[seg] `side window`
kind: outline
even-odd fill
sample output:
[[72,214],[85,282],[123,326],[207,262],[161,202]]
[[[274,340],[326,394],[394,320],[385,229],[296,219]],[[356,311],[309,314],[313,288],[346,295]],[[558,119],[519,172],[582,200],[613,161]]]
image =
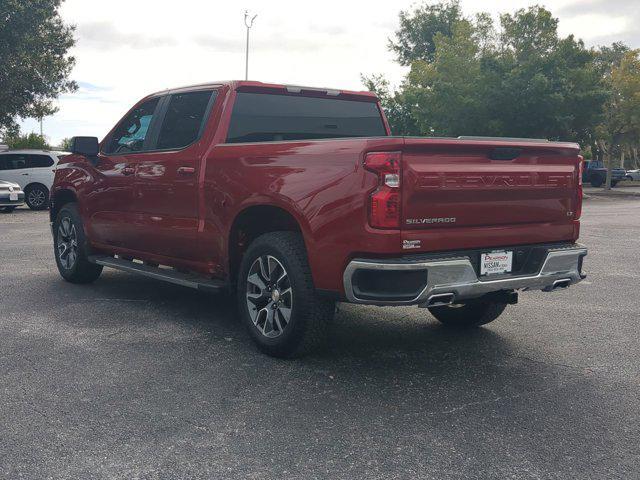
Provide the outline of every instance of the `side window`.
[[8,168],[8,164],[7,160],[6,155],[0,155],[0,171],[9,169]]
[[40,168],[53,166],[54,162],[52,158],[46,155],[26,155],[26,168]]
[[6,160],[6,169],[9,170],[22,169],[26,168],[27,164],[27,155],[21,154],[9,154],[4,156]]
[[216,92],[208,91],[199,91],[176,94],[171,96],[160,132],[156,149],[180,149],[192,143],[199,137],[212,95],[216,96]]
[[104,153],[109,154],[139,152],[146,149],[145,141],[153,117],[159,102],[159,98],[153,98],[140,105],[136,108],[118,124],[107,143]]

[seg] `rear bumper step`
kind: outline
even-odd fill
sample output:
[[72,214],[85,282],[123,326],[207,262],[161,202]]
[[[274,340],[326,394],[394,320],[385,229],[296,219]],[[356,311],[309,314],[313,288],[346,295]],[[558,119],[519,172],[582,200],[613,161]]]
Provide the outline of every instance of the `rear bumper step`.
[[[536,273],[521,275],[504,275],[494,278],[488,277],[479,278],[469,256],[411,260],[384,260],[356,259],[350,262],[344,272],[343,279],[346,298],[353,303],[380,305],[419,305],[427,307],[451,304],[461,300],[475,298],[496,292],[504,292],[522,290],[535,290],[552,291],[578,283],[586,277],[582,272],[582,262],[588,251],[583,245],[576,244],[562,247],[552,247],[548,249],[542,265]],[[385,289],[385,284],[389,284],[389,288]]]
[[171,283],[191,288],[212,292],[218,292],[223,290],[227,287],[224,282],[206,278],[168,268],[161,268],[144,264],[121,258],[116,258],[109,256],[90,256],[89,261],[96,264],[115,269],[144,276]]

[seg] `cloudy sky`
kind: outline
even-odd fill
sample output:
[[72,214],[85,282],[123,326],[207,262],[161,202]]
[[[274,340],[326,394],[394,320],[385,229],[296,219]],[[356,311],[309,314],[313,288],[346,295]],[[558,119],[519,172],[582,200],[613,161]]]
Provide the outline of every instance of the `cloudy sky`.
[[[77,63],[72,75],[81,88],[73,94],[63,96],[58,100],[59,113],[44,120],[44,132],[54,144],[72,135],[93,135],[101,138],[131,105],[146,94],[166,88],[216,80],[244,78],[244,33],[243,14],[245,7],[258,14],[252,34],[250,80],[361,90],[360,74],[383,73],[396,84],[401,80],[405,70],[393,62],[393,57],[386,49],[387,39],[397,27],[398,12],[415,4],[414,0],[375,1],[365,0],[306,2],[287,0],[247,0],[240,2],[218,2],[214,0],[182,0],[178,2],[161,2],[150,0],[66,0],[61,11],[63,18],[76,26],[77,44],[73,51]],[[468,16],[482,10],[496,15],[534,4],[543,4],[560,18],[560,31],[562,35],[574,34],[590,45],[599,45],[622,39],[633,47],[640,47],[640,0],[462,0],[463,9]],[[27,119],[22,122],[23,131],[38,131],[35,120]]]

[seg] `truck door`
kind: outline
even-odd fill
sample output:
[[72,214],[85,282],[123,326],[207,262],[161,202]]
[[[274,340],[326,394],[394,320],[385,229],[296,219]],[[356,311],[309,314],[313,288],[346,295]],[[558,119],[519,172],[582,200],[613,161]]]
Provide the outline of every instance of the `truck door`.
[[131,110],[102,142],[99,160],[92,173],[95,177],[90,195],[86,196],[85,205],[91,237],[95,242],[122,248],[133,249],[138,243],[137,235],[139,230],[134,205],[134,185],[136,167],[150,155],[152,134],[157,121],[161,98],[155,97],[142,102]]
[[139,228],[136,238],[136,249],[167,258],[196,262],[201,260],[198,249],[199,203],[199,181],[202,155],[207,146],[201,139],[210,112],[217,95],[216,90],[209,89],[170,94],[164,99],[157,130],[154,151],[145,156],[137,165],[134,190],[136,218],[136,224]]

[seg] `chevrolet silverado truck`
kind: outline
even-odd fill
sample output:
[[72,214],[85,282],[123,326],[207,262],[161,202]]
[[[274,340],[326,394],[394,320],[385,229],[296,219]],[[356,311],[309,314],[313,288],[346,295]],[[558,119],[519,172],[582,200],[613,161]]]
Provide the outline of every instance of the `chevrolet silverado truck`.
[[377,98],[370,93],[235,81],[186,87],[152,94],[135,105],[99,144],[96,137],[74,137],[72,154],[59,161],[52,190],[50,215],[56,264],[62,277],[73,284],[94,282],[105,266],[207,291],[230,291],[236,295],[239,316],[253,339],[264,353],[281,357],[299,356],[323,344],[338,301],[383,306],[418,305],[449,327],[475,327],[496,320],[524,289],[550,292],[580,282],[586,249],[578,243],[582,200],[582,162],[577,144],[520,139],[468,138],[420,138],[392,136]]

